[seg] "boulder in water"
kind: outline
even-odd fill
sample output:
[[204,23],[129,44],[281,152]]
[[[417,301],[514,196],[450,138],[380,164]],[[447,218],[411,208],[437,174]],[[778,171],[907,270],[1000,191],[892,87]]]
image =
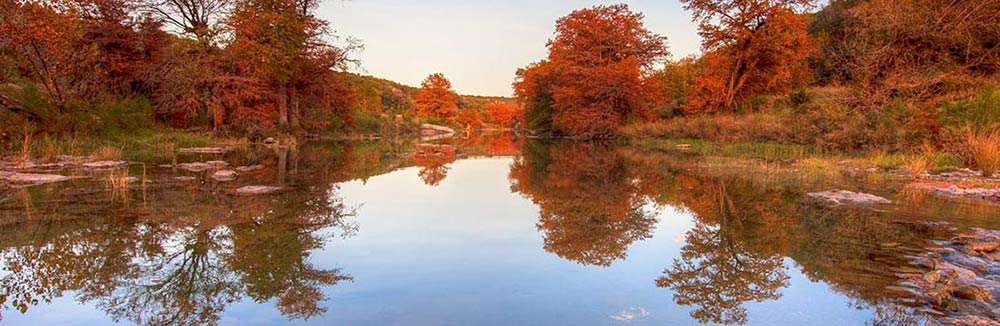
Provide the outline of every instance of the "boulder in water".
[[869,194],[842,190],[831,190],[833,191],[816,192],[807,194],[811,197],[821,200],[830,205],[835,206],[850,204],[863,205],[886,204],[892,204],[891,200],[881,197]]

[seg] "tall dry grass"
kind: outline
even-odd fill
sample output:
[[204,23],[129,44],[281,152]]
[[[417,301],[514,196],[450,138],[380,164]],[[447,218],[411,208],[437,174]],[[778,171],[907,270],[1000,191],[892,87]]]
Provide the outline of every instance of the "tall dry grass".
[[101,146],[91,154],[92,159],[100,161],[118,161],[122,160],[123,154],[122,148],[113,146]]
[[996,130],[978,131],[970,129],[966,131],[961,148],[961,154],[969,166],[981,172],[983,175],[988,177],[1000,170],[1000,130]]
[[765,142],[786,143],[791,137],[791,131],[781,117],[773,114],[757,113],[758,114],[734,115],[695,115],[626,126],[623,130],[623,134],[629,137],[638,138],[652,137],[661,138],[692,138],[705,140],[729,142]]

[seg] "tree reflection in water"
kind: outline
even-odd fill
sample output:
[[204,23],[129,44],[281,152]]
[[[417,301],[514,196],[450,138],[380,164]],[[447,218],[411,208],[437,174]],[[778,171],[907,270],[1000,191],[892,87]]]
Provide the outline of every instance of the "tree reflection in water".
[[544,249],[561,257],[587,265],[608,266],[617,260],[626,258],[629,245],[636,241],[650,237],[657,221],[655,215],[643,208],[649,202],[640,191],[642,181],[619,154],[608,144],[565,141],[550,143],[539,141],[530,141],[525,143],[522,155],[516,159],[511,168],[510,177],[513,190],[519,192],[540,207],[538,229],[544,233]]
[[456,160],[456,152],[454,146],[449,143],[435,144],[426,143],[417,145],[415,150],[411,157],[415,165],[420,167],[419,176],[424,183],[431,186],[436,186],[445,179],[450,168],[448,165]]
[[730,180],[701,180],[685,176],[679,176],[680,184],[701,185],[687,191],[685,198],[680,199],[696,218],[695,225],[686,235],[686,243],[682,249],[681,254],[656,282],[657,286],[674,290],[674,302],[683,305],[696,306],[690,315],[702,323],[727,324],[745,324],[749,320],[744,304],[751,301],[760,302],[780,299],[778,289],[789,286],[789,277],[783,263],[782,251],[788,243],[788,229],[794,226],[781,216],[795,216],[782,211],[787,206],[774,201],[774,197],[758,191],[729,191],[736,187],[753,187]]
[[[75,292],[77,301],[94,304],[115,320],[144,325],[195,325],[216,324],[227,306],[246,297],[258,303],[274,300],[278,312],[291,319],[308,319],[322,314],[327,310],[319,304],[326,299],[322,289],[352,279],[339,269],[318,268],[309,261],[310,252],[324,248],[333,231],[347,237],[356,233],[356,227],[348,220],[356,214],[340,201],[335,183],[343,178],[351,166],[309,165],[315,162],[330,162],[314,157],[298,162],[303,156],[326,156],[329,152],[321,150],[312,152],[276,153],[278,159],[264,158],[264,162],[271,162],[262,174],[282,179],[269,181],[296,185],[297,190],[277,197],[245,198],[205,193],[187,188],[166,188],[152,191],[142,215],[131,214],[126,210],[111,210],[97,217],[62,220],[51,218],[27,220],[0,228],[0,253],[5,269],[0,280],[0,308],[25,312],[32,306],[51,301],[69,291]],[[302,167],[314,172],[297,178],[294,172]],[[96,206],[104,207],[107,203],[87,197]]]

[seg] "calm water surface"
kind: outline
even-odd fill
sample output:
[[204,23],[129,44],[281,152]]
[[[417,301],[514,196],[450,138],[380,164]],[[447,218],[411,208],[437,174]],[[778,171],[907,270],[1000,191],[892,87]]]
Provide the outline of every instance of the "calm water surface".
[[[995,207],[900,192],[901,181],[868,175],[825,175],[786,179],[705,164],[707,159],[603,144],[525,140],[504,135],[444,142],[352,143],[310,144],[291,149],[249,148],[221,156],[201,155],[178,156],[179,163],[222,159],[236,166],[263,165],[261,170],[243,173],[236,182],[215,182],[207,173],[133,164],[128,171],[72,171],[88,178],[57,184],[5,190],[0,199],[0,303],[3,325],[209,324],[232,325],[312,324],[371,325],[612,325],[637,324],[862,325],[880,322],[915,323],[922,318],[903,301],[886,295],[884,288],[897,282],[894,272],[909,268],[909,257],[930,243],[970,227],[998,228]],[[900,203],[875,209],[825,208],[807,202],[804,193],[832,187],[869,191],[894,198]],[[284,185],[291,190],[271,196],[239,197],[231,194],[237,186]],[[127,174],[145,179],[122,189],[108,186],[107,180]]]

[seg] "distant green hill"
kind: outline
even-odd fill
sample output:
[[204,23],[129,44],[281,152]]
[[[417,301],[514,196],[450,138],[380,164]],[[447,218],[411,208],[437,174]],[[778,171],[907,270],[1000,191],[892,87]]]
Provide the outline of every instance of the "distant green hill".
[[[343,73],[344,78],[354,91],[356,97],[355,106],[356,112],[365,112],[373,114],[393,114],[410,115],[416,110],[413,101],[419,92],[419,88],[380,78],[352,73]],[[515,101],[511,98],[507,97],[477,96],[471,95],[460,95],[459,104],[459,109],[482,110],[488,104],[494,102],[508,103]]]

